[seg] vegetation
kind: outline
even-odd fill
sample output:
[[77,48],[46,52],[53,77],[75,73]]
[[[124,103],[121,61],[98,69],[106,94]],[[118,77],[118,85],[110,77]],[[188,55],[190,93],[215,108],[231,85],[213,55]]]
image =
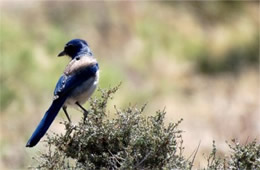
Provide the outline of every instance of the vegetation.
[[[151,117],[156,117],[154,110],[165,107],[167,112],[164,118],[164,127],[168,129],[168,123],[178,121],[183,117],[184,121],[176,129],[180,128],[187,133],[180,133],[184,142],[185,149],[182,154],[186,160],[201,140],[199,149],[194,161],[194,168],[207,166],[207,161],[203,155],[211,152],[211,141],[215,140],[218,147],[218,155],[228,154],[230,151],[224,140],[235,138],[241,143],[251,142],[256,137],[259,143],[260,128],[259,123],[259,89],[260,85],[259,66],[259,1],[213,2],[205,1],[201,2],[157,1],[150,2],[128,1],[65,1],[0,1],[0,169],[25,169],[30,165],[35,166],[32,155],[37,155],[38,151],[46,151],[45,143],[41,142],[34,148],[24,148],[25,144],[50,104],[55,85],[69,60],[65,57],[61,58],[55,57],[63,48],[65,43],[74,38],[81,38],[86,40],[90,46],[100,65],[100,78],[99,87],[103,89],[116,84],[120,81],[124,82],[114,97],[112,102],[107,103],[107,109],[112,111],[101,117],[103,123],[115,119],[119,121],[120,117],[114,110],[114,104],[119,108],[129,108],[135,113],[136,105],[129,106],[129,102],[136,104],[149,103],[138,117],[147,121],[151,121]],[[61,111],[48,131],[60,133],[65,128],[57,122],[67,119]],[[77,110],[68,108],[74,124],[79,121],[81,115]],[[77,158],[66,157],[72,168]],[[51,146],[52,154],[58,151],[54,142]],[[97,114],[91,113],[88,120],[92,123],[92,116]],[[73,126],[80,127],[85,125],[81,122]],[[94,92],[93,98],[98,97],[99,93]],[[84,107],[90,108],[88,101]],[[76,132],[74,129],[70,136]],[[125,113],[127,109],[120,111]]]
[[[182,131],[177,128],[182,120],[164,126],[164,122],[165,110],[157,111],[155,116],[150,116],[146,118],[141,115],[145,108],[145,105],[139,109],[134,106],[130,106],[126,109],[120,110],[115,107],[116,115],[115,119],[108,119],[106,106],[108,101],[113,93],[117,91],[118,87],[106,90],[99,90],[102,94],[100,98],[96,98],[91,101],[89,113],[87,120],[82,119],[78,124],[74,125],[68,122],[62,122],[66,130],[65,134],[55,134],[51,136],[45,141],[48,152],[43,152],[36,158],[38,165],[34,168],[41,169],[192,169],[197,150],[193,153],[190,158],[183,157],[184,146],[183,148]],[[222,158],[217,156],[217,149],[213,140],[213,148],[211,153],[207,159],[207,167],[203,169],[249,169],[251,170],[260,168],[260,144],[254,141],[245,145],[240,145],[237,141],[233,140],[229,146],[232,152],[228,158]]]

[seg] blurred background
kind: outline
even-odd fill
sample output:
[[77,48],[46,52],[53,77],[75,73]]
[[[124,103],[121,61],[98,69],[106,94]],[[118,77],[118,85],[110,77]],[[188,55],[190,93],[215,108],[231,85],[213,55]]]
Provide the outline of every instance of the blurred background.
[[[1,23],[0,40],[1,44],[0,89],[0,101],[1,107],[0,122],[0,169],[25,169],[34,163],[33,157],[40,151],[45,150],[42,142],[33,149],[25,148],[25,144],[50,104],[55,85],[65,66],[69,61],[69,57],[59,58],[55,56],[63,49],[65,43],[74,38],[86,39],[100,64],[101,74],[99,87],[104,88],[117,85],[121,80],[123,85],[109,104],[110,116],[113,117],[113,105],[123,108],[131,104],[141,105],[148,102],[145,115],[155,114],[156,110],[165,108],[167,112],[166,123],[175,122],[182,118],[185,119],[179,128],[185,131],[183,134],[185,150],[185,155],[190,156],[201,140],[201,145],[195,161],[198,168],[204,166],[206,161],[204,154],[209,154],[214,139],[220,155],[229,155],[228,147],[226,141],[236,138],[243,144],[256,138],[260,141],[259,77],[259,2],[111,2],[87,2],[49,1],[35,2],[17,1],[13,2],[1,1]],[[61,112],[51,127],[48,132],[62,132],[64,127],[58,123],[67,118]],[[74,109],[68,109],[74,123],[78,121],[82,114]]]

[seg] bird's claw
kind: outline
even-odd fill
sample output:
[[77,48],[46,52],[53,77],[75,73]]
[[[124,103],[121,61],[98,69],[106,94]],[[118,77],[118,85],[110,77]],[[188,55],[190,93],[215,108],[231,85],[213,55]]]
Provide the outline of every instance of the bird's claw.
[[86,120],[88,115],[88,111],[84,111],[83,114],[83,122],[85,123]]

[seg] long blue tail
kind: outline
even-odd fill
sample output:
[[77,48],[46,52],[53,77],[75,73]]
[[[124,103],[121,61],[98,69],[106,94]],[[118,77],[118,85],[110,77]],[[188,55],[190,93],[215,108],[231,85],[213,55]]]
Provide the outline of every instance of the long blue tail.
[[64,103],[66,99],[66,97],[62,97],[53,101],[52,104],[45,114],[41,121],[32,135],[28,141],[26,145],[26,147],[32,147],[36,145],[44,135],[50,126],[57,115],[60,109]]

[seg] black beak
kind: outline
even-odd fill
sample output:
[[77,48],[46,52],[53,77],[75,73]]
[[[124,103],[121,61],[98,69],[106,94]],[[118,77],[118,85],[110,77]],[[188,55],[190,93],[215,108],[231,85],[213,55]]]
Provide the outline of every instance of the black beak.
[[59,53],[58,56],[59,57],[66,55],[65,51],[63,51]]

